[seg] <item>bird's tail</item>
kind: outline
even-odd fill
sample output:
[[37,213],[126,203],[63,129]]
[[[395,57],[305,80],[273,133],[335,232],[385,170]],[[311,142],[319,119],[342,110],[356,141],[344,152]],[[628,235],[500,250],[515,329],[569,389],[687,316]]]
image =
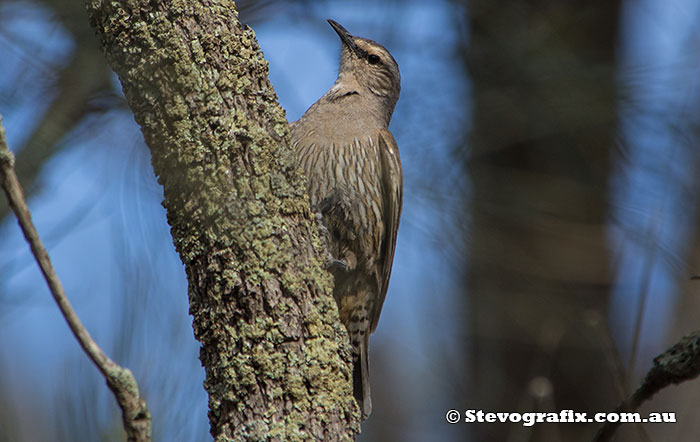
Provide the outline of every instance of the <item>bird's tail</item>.
[[361,420],[366,420],[372,412],[372,405],[370,389],[369,374],[369,334],[367,334],[360,342],[359,353],[355,360],[353,370],[353,384],[354,396],[359,406],[361,414]]

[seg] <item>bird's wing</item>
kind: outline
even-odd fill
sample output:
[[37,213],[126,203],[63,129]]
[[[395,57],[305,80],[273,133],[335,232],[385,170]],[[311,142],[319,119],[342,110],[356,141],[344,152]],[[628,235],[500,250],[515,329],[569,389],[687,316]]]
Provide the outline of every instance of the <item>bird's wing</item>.
[[381,163],[381,184],[383,204],[383,212],[384,236],[377,265],[377,275],[379,294],[377,301],[374,305],[371,317],[371,332],[375,331],[387,291],[392,267],[402,205],[403,178],[398,147],[393,135],[385,128],[379,134],[379,147]]

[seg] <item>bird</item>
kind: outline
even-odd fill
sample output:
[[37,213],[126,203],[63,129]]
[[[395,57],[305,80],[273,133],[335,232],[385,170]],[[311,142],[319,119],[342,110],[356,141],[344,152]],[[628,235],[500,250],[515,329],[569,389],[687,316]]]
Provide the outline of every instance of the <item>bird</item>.
[[310,205],[320,219],[319,230],[328,252],[328,267],[334,278],[333,292],[341,321],[348,331],[353,353],[353,394],[358,404],[362,420],[367,419],[372,411],[369,377],[369,336],[376,329],[389,284],[402,206],[403,176],[397,143],[388,128],[400,93],[401,78],[397,62],[387,49],[377,42],[350,34],[341,24],[329,18],[328,22],[341,39],[341,53],[337,79],[330,89],[290,126],[292,145],[306,179]]

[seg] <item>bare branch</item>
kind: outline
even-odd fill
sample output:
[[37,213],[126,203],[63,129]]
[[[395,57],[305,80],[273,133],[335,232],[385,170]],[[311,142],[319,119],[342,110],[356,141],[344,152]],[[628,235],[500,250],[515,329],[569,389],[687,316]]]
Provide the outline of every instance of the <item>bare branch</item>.
[[[614,411],[618,413],[636,411],[642,403],[654,396],[658,392],[669,385],[678,384],[695,378],[700,375],[700,332],[694,332],[682,338],[675,344],[654,359],[654,364],[647,374],[643,382],[631,396],[620,404]],[[594,438],[595,442],[608,442],[622,422],[607,422],[599,431]]]
[[0,182],[11,206],[18,219],[20,226],[53,296],[67,323],[80,345],[105,378],[109,387],[113,392],[122,411],[123,421],[128,440],[134,442],[151,441],[151,416],[145,401],[140,397],[137,383],[129,369],[121,367],[110,359],[95,342],[82,324],[69,302],[59,279],[50,261],[48,254],[41,241],[34,225],[20,185],[14,170],[14,158],[7,145],[4,128],[0,116]]

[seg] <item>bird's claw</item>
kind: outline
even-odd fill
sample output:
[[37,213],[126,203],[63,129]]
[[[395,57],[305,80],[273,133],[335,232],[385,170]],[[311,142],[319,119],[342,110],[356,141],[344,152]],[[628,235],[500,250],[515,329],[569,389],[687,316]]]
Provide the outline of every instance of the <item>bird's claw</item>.
[[350,269],[348,263],[344,260],[332,259],[329,267],[332,269],[340,270],[347,273]]

